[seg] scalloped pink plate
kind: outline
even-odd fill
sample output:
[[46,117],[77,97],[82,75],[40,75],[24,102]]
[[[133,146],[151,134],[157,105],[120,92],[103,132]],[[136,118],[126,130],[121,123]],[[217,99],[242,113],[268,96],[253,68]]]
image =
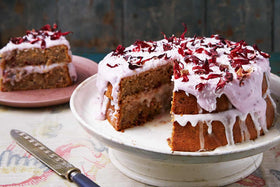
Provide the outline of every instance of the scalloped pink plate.
[[0,90],[0,104],[8,106],[19,107],[42,107],[54,105],[61,104],[65,103],[69,101],[72,93],[79,84],[87,78],[93,75],[97,72],[97,68],[98,68],[97,64],[93,61],[83,57],[73,55],[73,63],[76,68],[78,78],[74,85],[68,87],[62,88],[49,89],[31,90],[24,91],[2,92]]

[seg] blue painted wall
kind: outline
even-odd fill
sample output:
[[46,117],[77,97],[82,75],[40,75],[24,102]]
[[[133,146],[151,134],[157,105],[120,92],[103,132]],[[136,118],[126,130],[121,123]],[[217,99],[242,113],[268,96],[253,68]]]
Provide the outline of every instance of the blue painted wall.
[[257,43],[261,49],[267,52],[280,52],[280,0],[167,0],[0,0],[0,47],[4,46],[8,41],[10,37],[23,35],[27,29],[37,29],[47,23],[57,23],[63,31],[71,31],[74,33],[68,36],[74,53],[105,53],[110,51],[120,44],[127,46],[138,39],[145,40],[155,40],[163,38],[161,32],[167,35],[173,34],[178,35],[183,32],[182,22],[186,23],[188,27],[188,36],[198,35],[209,36],[212,34],[217,33],[231,40],[238,41],[243,39],[249,44]]

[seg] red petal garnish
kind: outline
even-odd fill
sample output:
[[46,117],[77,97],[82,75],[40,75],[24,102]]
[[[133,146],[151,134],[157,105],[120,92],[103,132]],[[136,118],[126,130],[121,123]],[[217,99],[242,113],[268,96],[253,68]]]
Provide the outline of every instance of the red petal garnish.
[[148,52],[150,53],[154,51],[155,51],[155,50],[157,46],[157,44],[154,44],[148,48]]
[[135,65],[130,63],[131,62],[128,62],[129,66],[128,65],[129,69],[134,70],[138,68],[141,68],[142,66]]
[[195,88],[196,89],[199,91],[202,91],[205,86],[205,85],[206,84],[200,83],[196,85]]
[[43,49],[47,48],[46,47],[46,43],[45,40],[42,40],[41,47]]
[[142,62],[143,57],[141,56],[137,57],[137,59],[140,59],[135,63],[139,65],[143,63]]
[[168,54],[165,53],[160,55],[156,58],[160,58],[159,59],[164,57],[164,56]]
[[231,47],[232,45],[231,41],[227,40],[225,40],[225,44],[226,43],[228,47]]
[[214,71],[210,69],[209,64],[207,58],[202,66],[195,66],[191,69],[196,71],[194,72],[197,74],[209,74],[209,73]]
[[132,44],[138,46],[142,48],[147,48],[152,46],[147,43],[148,42],[138,40],[136,41],[134,42],[136,43]]
[[69,31],[68,32],[64,32],[60,34],[63,36],[65,36],[73,32]]
[[185,39],[185,35],[187,31],[187,27],[185,23],[182,23],[184,27],[184,32],[182,33],[180,38],[183,39]]
[[[53,27],[52,27],[48,24],[47,24],[44,26],[39,30],[31,29],[33,30],[28,30],[26,31],[26,35],[32,35],[33,39],[34,40],[28,41],[28,40],[26,36],[22,37],[11,38],[11,42],[15,44],[19,44],[23,42],[29,42],[32,44],[34,44],[39,41],[43,41],[41,43],[41,48],[44,49],[46,48],[46,43],[44,39],[47,37],[50,37],[51,40],[55,40],[61,38],[59,37],[67,35],[72,32],[63,32],[63,33],[59,30],[60,31],[55,31],[57,28],[57,24],[53,24]],[[46,31],[52,31],[53,33],[52,35],[48,35],[50,34]]]
[[136,46],[135,49],[134,47],[132,51],[134,52],[138,52],[142,49],[141,48],[140,46]]
[[115,56],[119,55],[123,55],[124,53],[125,48],[121,45],[118,45],[116,49],[114,50],[112,55]]
[[197,37],[196,33],[191,41],[193,43],[190,45],[194,46],[195,44],[194,43]]
[[207,74],[211,72],[212,72],[212,71],[209,66],[208,60],[206,59],[202,67],[205,71],[205,74]]
[[225,78],[226,82],[229,82],[233,80],[233,74],[229,72],[226,72]]
[[36,43],[36,42],[40,41],[40,38],[36,38],[35,40],[29,42],[32,44]]
[[72,32],[63,32],[63,34],[60,30],[55,32],[51,35],[51,40],[56,40],[60,38],[62,36],[68,35],[68,34]]
[[226,71],[230,68],[228,67],[230,66],[222,64],[220,65],[219,66],[220,71]]
[[220,79],[217,85],[216,90],[216,91],[223,88],[226,84],[226,81],[221,78]]
[[182,66],[181,68],[178,61],[174,61],[173,70],[174,74],[174,78],[177,79],[181,77],[181,72]]
[[52,31],[52,27],[48,24],[47,24],[40,29],[40,30],[45,31]]
[[52,30],[54,31],[55,30],[58,28],[57,24],[54,23],[53,26]]
[[198,50],[197,48],[195,52],[197,53],[201,53],[205,50],[202,48],[198,48]]
[[185,55],[192,55],[193,51],[192,52],[189,48],[185,51]]
[[206,80],[217,78],[222,76],[219,74],[209,74],[206,78],[202,77],[200,77],[201,79]]
[[172,49],[172,46],[169,44],[163,44],[163,47],[164,51],[167,51]]
[[182,75],[183,79],[182,82],[188,82],[189,80],[188,76],[185,74]]
[[185,55],[184,50],[181,48],[179,48],[178,51],[178,53],[182,55],[184,58]]
[[261,51],[255,43],[253,46],[253,48],[259,52],[264,58],[270,58],[270,55],[266,53]]
[[113,66],[109,64],[106,64],[108,67],[113,68],[120,66],[117,64],[113,65]]
[[214,55],[212,58],[207,61],[212,64],[216,64],[216,57]]
[[196,64],[198,64],[204,61],[202,61],[202,60],[195,56],[191,56],[189,57],[190,61],[191,61]]
[[21,37],[13,37],[15,38],[11,38],[10,41],[15,44],[20,44],[25,40]]

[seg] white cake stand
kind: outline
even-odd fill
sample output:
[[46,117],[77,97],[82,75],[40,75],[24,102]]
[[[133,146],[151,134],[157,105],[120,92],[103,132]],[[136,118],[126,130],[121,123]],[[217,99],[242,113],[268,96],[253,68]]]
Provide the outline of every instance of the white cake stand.
[[[112,162],[119,170],[129,177],[143,183],[158,186],[219,186],[232,183],[246,177],[258,168],[262,162],[263,152],[272,147],[280,143],[280,125],[278,117],[273,128],[267,133],[254,141],[249,141],[241,144],[219,148],[213,151],[205,152],[172,152],[167,143],[167,139],[171,134],[172,126],[170,122],[170,118],[169,114],[160,116],[151,122],[139,127],[128,129],[123,132],[116,132],[107,121],[100,121],[95,119],[94,115],[97,110],[95,102],[96,94],[95,75],[79,85],[72,95],[70,101],[70,106],[73,113],[84,129],[85,129],[96,138],[110,147],[109,151],[109,155]],[[280,78],[272,73],[271,78],[271,87],[277,102],[280,97]]]
[[136,155],[123,152],[112,149],[109,150],[109,155],[112,162],[120,171],[129,177],[138,181],[148,184],[156,186],[183,186],[219,186],[229,184],[237,181],[247,176],[257,169],[260,165],[262,161],[263,155],[262,153],[252,156],[241,159],[229,161],[214,163],[209,163],[193,164],[182,162],[175,163],[171,161],[162,161],[154,160],[150,158],[144,158]]

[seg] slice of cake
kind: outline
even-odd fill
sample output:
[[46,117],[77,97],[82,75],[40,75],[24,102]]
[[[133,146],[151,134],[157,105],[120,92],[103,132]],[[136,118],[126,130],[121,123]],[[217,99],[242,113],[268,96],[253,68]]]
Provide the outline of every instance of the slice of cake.
[[25,36],[19,37],[11,38],[8,44],[0,50],[2,58],[0,66],[1,68],[1,74],[0,85],[1,91],[29,90],[38,89],[44,89],[66,87],[74,83],[77,77],[74,65],[72,63],[72,55],[69,43],[65,37],[65,36],[71,32],[62,32],[56,29],[58,25],[54,24],[53,27],[46,25],[39,30],[34,30],[27,31]]
[[208,151],[224,145],[229,145],[255,139],[266,132],[273,125],[275,110],[275,105],[270,96],[269,83],[270,72],[269,61],[269,55],[259,50],[257,46],[248,46],[244,41],[234,42],[224,39],[217,34],[210,37],[185,37],[186,30],[179,38],[174,36],[158,41],[137,41],[132,45],[126,48],[119,46],[99,63],[97,78],[97,87],[99,91],[100,109],[100,119],[107,119],[115,129],[119,131],[139,125],[151,120],[158,114],[164,112],[171,112],[173,124],[173,131],[168,141],[172,151]]

